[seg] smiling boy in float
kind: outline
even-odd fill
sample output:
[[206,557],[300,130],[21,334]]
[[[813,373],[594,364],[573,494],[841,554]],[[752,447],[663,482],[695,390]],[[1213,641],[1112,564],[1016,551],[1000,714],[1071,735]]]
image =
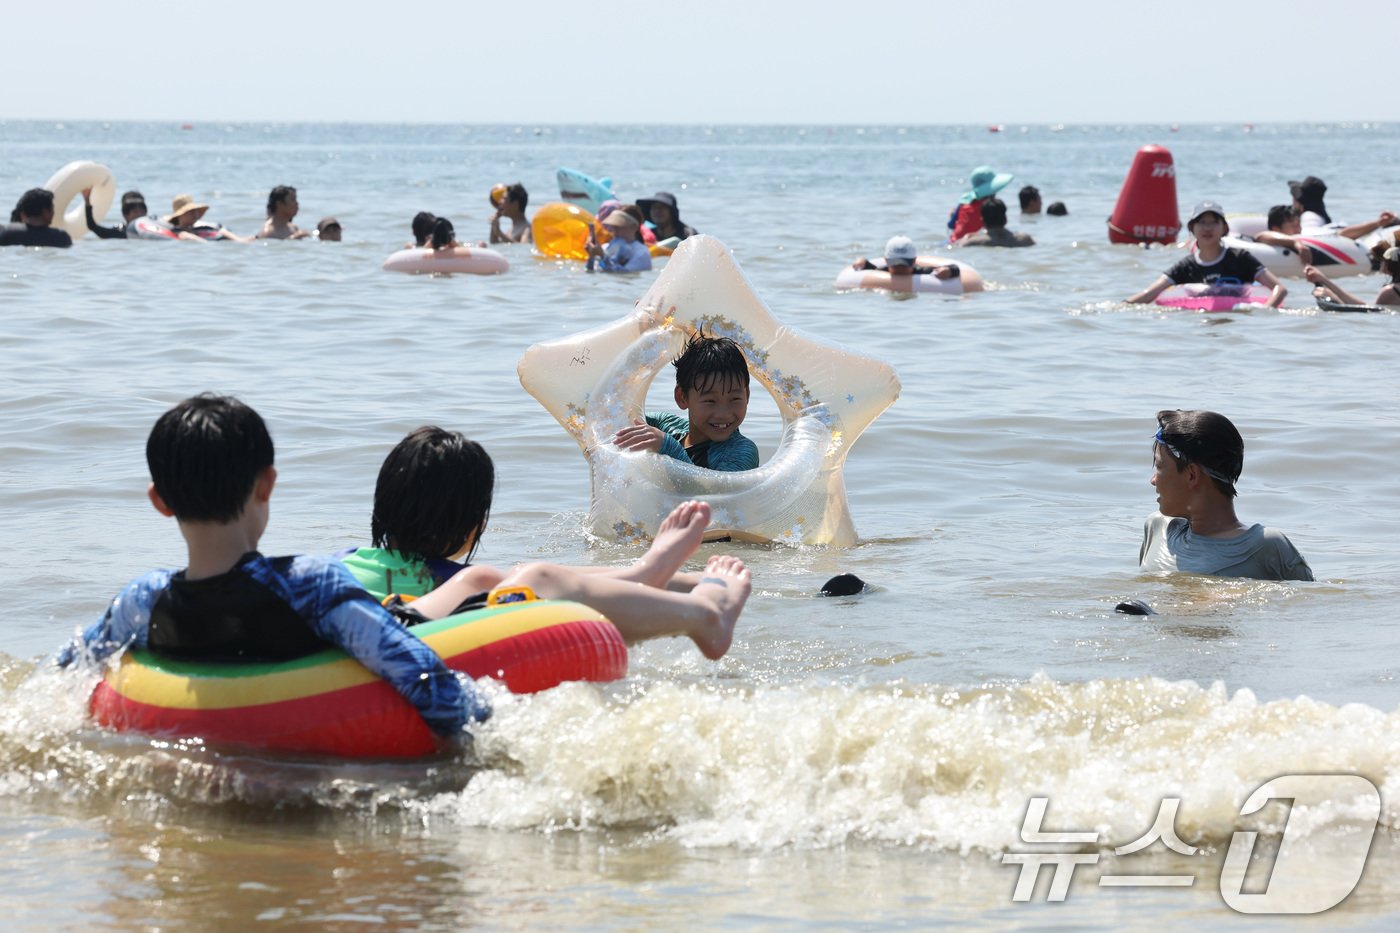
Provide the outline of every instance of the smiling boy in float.
[[186,570],[154,570],[134,580],[112,602],[102,617],[56,655],[57,664],[66,668],[81,657],[96,663],[129,646],[178,659],[218,662],[283,662],[336,646],[384,680],[413,705],[430,729],[445,740],[460,737],[467,722],[490,714],[468,679],[459,679],[429,647],[409,632],[365,591],[340,561],[322,556],[264,557],[256,548],[269,519],[269,502],[277,476],[272,441],[259,414],[235,398],[205,394],[185,400],[161,416],[148,437],[146,453],[152,479],[147,496],[160,515],[175,517],[189,553]]
[[1223,246],[1222,239],[1229,231],[1223,208],[1215,202],[1205,201],[1197,205],[1187,223],[1187,230],[1196,240],[1192,254],[1178,262],[1146,289],[1127,299],[1127,303],[1150,303],[1166,290],[1175,285],[1202,283],[1209,285],[1248,284],[1255,281],[1273,290],[1266,305],[1279,308],[1288,292],[1278,278],[1249,253],[1237,248]]
[[750,397],[748,364],[743,352],[732,339],[697,334],[688,341],[681,355],[673,362],[676,372],[675,402],[687,416],[670,413],[650,414],[616,433],[614,443],[625,450],[645,450],[716,471],[744,471],[758,468],[759,457],[756,445],[738,431],[746,415]]
[[941,280],[946,280],[960,276],[960,269],[954,262],[936,266],[917,266],[917,247],[908,236],[896,235],[888,240],[884,250],[885,265],[883,269],[878,265],[863,257],[853,263],[852,268],[858,271],[886,271],[893,277],[920,275],[932,275]]
[[376,483],[371,524],[372,545],[338,555],[363,587],[408,625],[482,607],[491,591],[527,587],[539,598],[573,600],[602,612],[629,644],[666,636],[687,636],[707,658],[717,659],[729,651],[737,618],[751,590],[750,573],[738,557],[711,556],[703,574],[681,572],[681,566],[697,552],[711,516],[708,504],[692,500],[678,505],[662,523],[646,554],[626,567],[569,567],[539,562],[525,563],[505,572],[487,565],[469,563],[486,529],[494,490],[495,468],[486,450],[460,433],[428,425],[410,432],[386,457]]
[[1158,511],[1146,519],[1139,566],[1143,571],[1172,571],[1267,580],[1313,580],[1313,574],[1305,559],[1285,535],[1257,524],[1247,527],[1236,517],[1234,506],[1236,487],[1243,465],[1243,437],[1225,416],[1209,411],[1164,410],[1157,413],[1158,428],[1153,440],[1153,470],[1150,481],[1157,493]]

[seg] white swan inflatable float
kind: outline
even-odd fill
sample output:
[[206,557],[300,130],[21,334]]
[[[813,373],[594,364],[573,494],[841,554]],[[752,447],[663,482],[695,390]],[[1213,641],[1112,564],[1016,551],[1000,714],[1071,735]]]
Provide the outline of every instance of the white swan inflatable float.
[[[877,359],[812,341],[780,323],[757,295],[727,248],[715,238],[698,234],[684,241],[631,314],[611,324],[527,349],[517,367],[522,384],[577,441],[590,465],[592,484],[590,525],[597,536],[624,541],[646,541],[676,504],[697,497],[709,502],[714,512],[708,538],[726,535],[743,540],[850,546],[858,540],[848,509],[843,470],[850,448],[867,427],[898,398],[900,384],[891,367]],[[752,378],[770,392],[784,421],[784,431],[776,453],[756,470],[719,473],[649,452],[625,452],[611,443],[616,432],[642,415],[650,382],[679,354],[687,338],[697,332],[732,338],[744,351]]]

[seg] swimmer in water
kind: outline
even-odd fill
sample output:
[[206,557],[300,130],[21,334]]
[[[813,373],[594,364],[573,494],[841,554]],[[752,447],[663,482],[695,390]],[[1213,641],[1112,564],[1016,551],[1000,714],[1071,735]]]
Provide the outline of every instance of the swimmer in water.
[[[506,186],[502,199],[492,219],[490,229],[490,243],[528,243],[532,241],[532,231],[529,220],[525,217],[525,209],[528,203],[528,193],[521,182]],[[509,230],[504,229],[504,222],[509,222]]]
[[273,188],[269,195],[266,208],[267,219],[255,238],[262,239],[303,239],[311,236],[311,232],[299,227],[292,222],[299,210],[296,188],[280,185]]

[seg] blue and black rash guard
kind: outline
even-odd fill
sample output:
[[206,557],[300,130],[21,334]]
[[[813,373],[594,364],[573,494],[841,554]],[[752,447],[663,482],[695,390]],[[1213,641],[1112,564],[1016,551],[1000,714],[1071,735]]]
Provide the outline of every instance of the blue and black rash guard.
[[180,658],[216,661],[285,660],[336,646],[387,682],[416,708],[428,727],[447,738],[459,734],[470,719],[485,720],[490,710],[467,682],[460,681],[430,648],[410,633],[373,599],[337,559],[315,556],[269,558],[251,551],[229,573],[196,581],[185,580],[183,571],[154,570],[133,581],[113,600],[104,616],[58,653],[57,664],[66,667],[82,655],[99,662],[129,645]]

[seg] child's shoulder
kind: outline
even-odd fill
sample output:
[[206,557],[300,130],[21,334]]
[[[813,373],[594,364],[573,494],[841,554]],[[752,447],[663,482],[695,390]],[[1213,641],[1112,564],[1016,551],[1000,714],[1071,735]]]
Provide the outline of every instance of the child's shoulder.
[[683,437],[689,430],[689,419],[686,415],[668,412],[647,413],[645,420],[651,425],[660,429],[664,432],[678,438]]

